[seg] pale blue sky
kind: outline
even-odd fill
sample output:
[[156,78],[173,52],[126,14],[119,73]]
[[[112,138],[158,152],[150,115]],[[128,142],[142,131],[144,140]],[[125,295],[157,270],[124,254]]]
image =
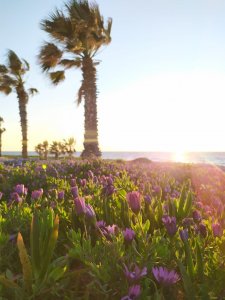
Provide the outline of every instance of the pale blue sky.
[[[141,0],[137,1],[119,0],[102,0],[97,2],[104,18],[113,17],[112,42],[100,52],[97,58],[101,60],[101,64],[97,67],[99,97],[98,101],[99,123],[99,142],[102,150],[133,150],[152,151],[156,150],[167,151],[200,150],[225,151],[225,120],[224,116],[225,98],[225,1],[213,0]],[[72,136],[76,137],[78,150],[82,150],[83,136],[83,105],[78,108],[74,102],[81,78],[81,74],[78,70],[68,72],[66,80],[56,88],[52,86],[46,76],[42,74],[36,59],[40,46],[47,36],[39,27],[40,21],[51,13],[55,7],[63,7],[63,0],[9,0],[0,0],[0,63],[4,62],[6,50],[11,49],[31,64],[31,71],[28,77],[29,86],[37,87],[40,94],[30,99],[28,106],[29,138],[29,150],[33,151],[36,144],[45,140],[58,140]],[[3,150],[20,150],[21,136],[19,122],[18,103],[15,95],[8,96],[0,95],[0,116],[4,117],[6,130],[3,136]]]

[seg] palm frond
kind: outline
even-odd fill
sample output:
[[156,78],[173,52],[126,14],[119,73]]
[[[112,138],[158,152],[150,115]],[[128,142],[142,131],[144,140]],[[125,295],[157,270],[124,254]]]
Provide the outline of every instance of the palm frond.
[[80,58],[76,58],[75,60],[68,59],[64,59],[60,61],[60,64],[66,68],[67,69],[74,67],[76,68],[80,68],[82,64],[82,62]]
[[0,92],[5,93],[3,94],[8,95],[12,92],[12,88],[10,86],[4,85],[0,85]]
[[6,66],[4,65],[0,65],[0,74],[4,74],[8,73],[8,70]]
[[112,18],[109,18],[108,20],[107,29],[107,33],[109,37],[111,33],[112,23]]
[[35,88],[30,88],[27,90],[29,94],[33,96],[34,94],[38,93],[38,90]]
[[83,20],[87,22],[90,18],[90,9],[88,1],[85,0],[81,1],[71,0],[68,5],[65,5],[68,12],[70,18],[77,21]]
[[6,74],[4,74],[4,75],[0,77],[0,84],[11,86],[14,86],[14,88],[17,84],[17,80],[10,76]]
[[8,61],[6,62],[8,63],[7,67],[10,69],[11,73],[15,75],[19,75],[21,71],[22,67],[22,63],[20,59],[18,57],[14,51],[10,50],[8,50],[7,57]]
[[[41,22],[41,28],[50,34],[50,36],[61,44],[66,52],[71,52],[78,56],[87,55],[94,56],[101,46],[109,44],[111,40],[110,34],[112,25],[112,19],[108,19],[108,24],[104,27],[104,19],[101,15],[97,3],[90,3],[86,0],[70,0],[65,6],[65,10],[63,11],[57,10],[46,19]],[[46,71],[48,67],[44,66]]]
[[66,48],[67,52],[71,52],[79,56],[83,55],[82,54],[85,50],[85,48],[82,42],[79,38],[74,38],[71,40],[67,40],[66,44]]
[[49,75],[52,82],[52,83],[56,85],[61,82],[65,79],[65,72],[63,71],[58,71],[54,72],[50,72]]
[[78,107],[80,105],[84,97],[84,84],[83,81],[78,91],[77,98],[77,100],[76,100]]
[[49,16],[49,19],[43,20],[41,22],[41,29],[49,33],[51,37],[52,37],[60,42],[65,42],[65,40],[73,38],[74,29],[70,19],[65,16],[64,16],[63,12],[57,10]]
[[30,70],[30,66],[28,62],[24,59],[22,59],[24,65],[24,69],[25,71],[29,71]]
[[51,43],[45,43],[42,47],[39,55],[39,59],[42,69],[44,72],[49,70],[49,69],[53,68],[59,63],[62,56],[62,52],[55,44]]

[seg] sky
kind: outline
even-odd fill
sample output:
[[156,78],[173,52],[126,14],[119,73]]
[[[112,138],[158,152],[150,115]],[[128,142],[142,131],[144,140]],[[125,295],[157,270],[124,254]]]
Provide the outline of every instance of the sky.
[[[111,44],[101,49],[96,58],[101,61],[97,68],[99,142],[101,151],[225,151],[225,4],[225,0],[141,0],[137,1],[127,0],[97,0],[100,10],[105,20],[109,17],[113,19]],[[48,17],[55,8],[62,8],[65,1],[59,0],[0,0],[0,65],[5,62],[7,48],[15,51],[20,58],[24,58],[30,63],[31,69],[26,78],[28,87],[36,87],[40,92],[30,99],[27,107],[28,115],[28,151],[34,151],[34,146],[46,140],[50,142],[74,137],[76,141],[76,151],[83,150],[84,118],[83,103],[78,108],[75,100],[82,77],[80,70],[68,71],[64,82],[55,87],[41,70],[37,62],[37,56],[44,41],[49,41],[47,34],[40,29],[40,21]],[[19,118],[18,102],[15,93],[8,96],[0,94],[0,116],[4,118],[6,131],[2,137],[3,151],[21,151],[21,132]]]

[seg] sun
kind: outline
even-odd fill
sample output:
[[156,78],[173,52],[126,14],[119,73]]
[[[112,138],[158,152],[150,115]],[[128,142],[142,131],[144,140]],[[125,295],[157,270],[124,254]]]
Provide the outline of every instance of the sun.
[[173,162],[178,162],[187,163],[188,161],[187,156],[187,152],[183,151],[177,151],[173,153],[172,158]]

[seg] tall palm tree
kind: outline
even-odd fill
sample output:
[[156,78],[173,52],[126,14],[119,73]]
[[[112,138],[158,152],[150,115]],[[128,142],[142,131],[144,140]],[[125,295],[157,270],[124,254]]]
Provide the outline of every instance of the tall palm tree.
[[27,144],[28,142],[27,134],[28,128],[27,123],[27,104],[29,99],[29,95],[33,95],[33,94],[37,93],[37,89],[33,88],[25,89],[24,75],[29,71],[30,67],[27,61],[23,59],[19,59],[15,52],[10,49],[7,54],[7,59],[5,65],[0,65],[0,91],[7,95],[11,93],[11,92],[15,92],[17,95],[19,106],[20,121],[21,125],[22,135],[22,157],[25,158],[28,156]]
[[4,128],[2,128],[2,124],[4,121],[2,117],[0,117],[0,158],[2,155],[2,137],[3,131],[4,133],[6,129]]
[[65,11],[56,9],[49,17],[41,22],[41,28],[49,34],[51,40],[43,45],[40,51],[39,58],[41,66],[43,71],[48,73],[52,82],[57,84],[65,79],[65,70],[71,68],[80,68],[82,72],[83,78],[78,94],[77,102],[78,106],[84,98],[84,130],[84,150],[81,157],[101,156],[98,143],[97,108],[96,68],[95,67],[99,62],[94,59],[101,46],[109,44],[111,40],[110,34],[112,23],[112,19],[108,19],[107,26],[104,26],[104,20],[100,13],[98,5],[94,3],[89,4],[87,0],[72,0],[67,4],[65,4]]

